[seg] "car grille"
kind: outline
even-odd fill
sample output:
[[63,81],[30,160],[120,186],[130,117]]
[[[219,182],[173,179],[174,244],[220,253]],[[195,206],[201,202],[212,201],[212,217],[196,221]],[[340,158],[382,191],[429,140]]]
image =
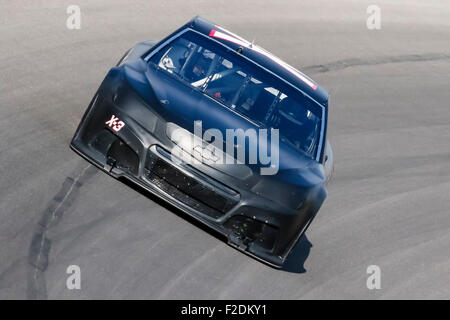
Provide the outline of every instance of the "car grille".
[[239,202],[239,194],[230,189],[230,193],[224,192],[228,187],[221,185],[221,189],[209,183],[203,182],[201,178],[197,178],[186,174],[181,170],[168,162],[171,160],[164,160],[157,155],[150,151],[147,160],[145,167],[146,178],[153,184],[163,191],[190,207],[198,211],[215,219],[219,218],[231,209],[235,205]]

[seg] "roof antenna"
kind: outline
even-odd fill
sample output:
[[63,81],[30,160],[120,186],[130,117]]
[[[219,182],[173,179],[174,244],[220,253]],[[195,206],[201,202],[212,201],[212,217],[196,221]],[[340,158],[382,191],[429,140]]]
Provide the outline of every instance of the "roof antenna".
[[249,46],[251,47],[249,48],[253,48],[254,44],[255,44],[255,40],[256,40],[254,37],[253,39]]

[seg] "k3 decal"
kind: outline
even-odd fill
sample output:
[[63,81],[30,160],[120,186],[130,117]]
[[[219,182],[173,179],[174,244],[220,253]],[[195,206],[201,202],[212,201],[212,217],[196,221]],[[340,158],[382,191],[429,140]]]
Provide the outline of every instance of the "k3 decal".
[[104,123],[106,124],[110,127],[116,132],[119,132],[125,125],[125,123],[123,121],[119,120],[119,118],[114,115],[112,115],[110,120]]

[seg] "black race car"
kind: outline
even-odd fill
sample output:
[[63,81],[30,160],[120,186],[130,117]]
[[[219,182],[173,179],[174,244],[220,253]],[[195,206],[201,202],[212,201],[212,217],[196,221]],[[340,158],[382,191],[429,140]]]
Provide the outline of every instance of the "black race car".
[[325,187],[333,168],[332,150],[326,138],[328,101],[328,93],[309,78],[270,53],[221,27],[196,17],[159,42],[148,41],[137,44],[109,71],[86,111],[71,143],[71,148],[87,160],[116,178],[125,178],[146,189],[226,236],[230,245],[275,267],[281,267],[290,251],[309,225],[328,194]]

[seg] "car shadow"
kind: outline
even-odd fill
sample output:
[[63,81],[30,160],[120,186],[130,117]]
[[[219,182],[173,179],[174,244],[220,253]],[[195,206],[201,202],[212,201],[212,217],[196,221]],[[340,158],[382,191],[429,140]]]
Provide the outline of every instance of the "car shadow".
[[283,267],[281,270],[292,273],[305,273],[308,271],[304,267],[305,262],[310,254],[310,251],[313,245],[312,244],[307,237],[306,234],[303,234],[298,241],[287,258]]
[[[227,237],[216,231],[210,228],[194,218],[167,202],[145,189],[124,178],[119,178],[118,180],[137,192],[148,198],[152,201],[175,214],[181,218],[221,241],[227,242]],[[281,270],[292,273],[305,273],[306,271],[304,264],[309,255],[312,245],[304,233],[298,241],[287,258],[283,267],[276,270]]]

